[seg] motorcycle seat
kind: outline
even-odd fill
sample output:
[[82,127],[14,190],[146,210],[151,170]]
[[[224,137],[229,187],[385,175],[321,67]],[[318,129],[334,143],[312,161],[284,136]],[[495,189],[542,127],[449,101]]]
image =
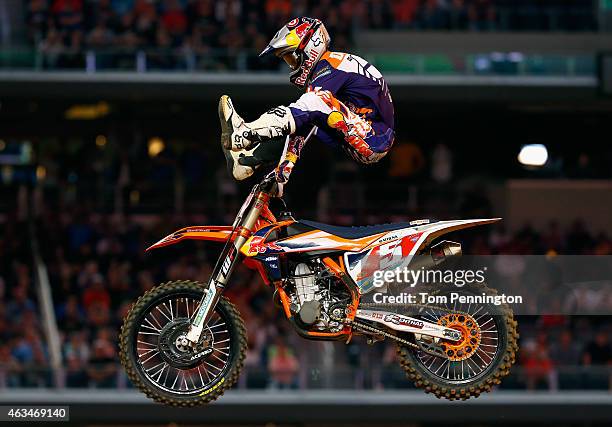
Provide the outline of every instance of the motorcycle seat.
[[374,234],[397,230],[409,227],[411,227],[410,223],[406,222],[381,224],[364,226],[339,226],[326,224],[307,220],[300,220],[299,223],[313,228],[319,229],[335,236],[345,239],[357,239],[369,236]]

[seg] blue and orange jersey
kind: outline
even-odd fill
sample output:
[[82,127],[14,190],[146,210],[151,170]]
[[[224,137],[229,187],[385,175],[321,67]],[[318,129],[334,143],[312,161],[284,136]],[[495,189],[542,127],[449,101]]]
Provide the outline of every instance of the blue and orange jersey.
[[312,72],[308,90],[328,90],[340,101],[367,120],[373,122],[383,122],[389,129],[394,129],[394,109],[389,88],[381,73],[371,64],[362,58],[352,54],[328,51],[324,53]]

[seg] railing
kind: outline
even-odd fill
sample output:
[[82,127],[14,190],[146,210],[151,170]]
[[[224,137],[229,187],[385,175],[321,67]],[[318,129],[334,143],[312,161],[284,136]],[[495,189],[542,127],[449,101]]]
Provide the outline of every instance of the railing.
[[[109,71],[148,72],[199,72],[203,71],[272,72],[282,72],[286,68],[274,59],[261,61],[256,52],[247,51],[233,52],[217,50],[205,53],[189,50],[155,49],[140,50],[114,49],[75,51],[68,49],[50,51],[42,49],[8,49],[0,51],[0,70],[58,71],[63,70],[82,71],[92,73]],[[519,52],[489,52],[460,56],[441,54],[370,54],[363,52],[359,53],[369,60],[382,71],[388,73],[423,75],[489,75],[550,76],[594,76],[596,71],[596,60],[594,55],[544,55],[526,54]]]
[[[510,1],[509,6],[501,6],[496,8],[496,21],[493,29],[503,31],[594,31],[603,26],[597,22],[603,19],[598,14],[594,13],[593,7],[588,5],[582,5],[559,7],[541,5],[537,2],[533,2],[529,5],[512,5]],[[603,13],[603,6],[600,13]]]
[[[285,373],[282,383],[276,380],[274,375],[264,367],[256,366],[245,366],[237,385],[237,389],[261,389],[281,387],[304,390],[317,389],[372,390],[390,390],[415,388],[398,364],[373,364],[369,367],[357,367],[340,364],[327,368],[320,365],[300,363],[300,368],[287,383]],[[18,364],[0,365],[0,389],[43,388],[81,389],[86,388],[117,389],[128,389],[133,387],[127,378],[120,364],[114,363],[92,363],[77,367],[64,366],[55,373],[51,368],[38,365]],[[572,390],[612,390],[612,367],[601,365],[592,366],[562,366],[540,371],[514,365],[509,376],[502,381],[501,388],[511,390],[567,391]]]
[[472,54],[460,57],[453,57],[449,55],[382,54],[368,55],[365,57],[382,71],[389,73],[425,75],[507,75],[530,76],[595,76],[596,62],[594,55],[546,55],[524,54],[520,52],[484,52],[479,54]]

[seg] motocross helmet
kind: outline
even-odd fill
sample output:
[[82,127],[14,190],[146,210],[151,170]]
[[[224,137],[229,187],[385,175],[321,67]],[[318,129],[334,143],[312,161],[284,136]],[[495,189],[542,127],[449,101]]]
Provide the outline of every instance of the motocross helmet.
[[272,52],[278,57],[284,59],[291,69],[290,78],[290,82],[301,88],[306,88],[313,69],[325,51],[327,51],[330,43],[330,37],[323,23],[318,19],[306,17],[300,17],[292,20],[279,30],[259,56],[262,56]]

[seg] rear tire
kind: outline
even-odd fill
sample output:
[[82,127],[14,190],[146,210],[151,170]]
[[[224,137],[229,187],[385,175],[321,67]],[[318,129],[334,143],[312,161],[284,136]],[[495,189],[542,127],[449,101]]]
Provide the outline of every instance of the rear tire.
[[[129,378],[135,386],[150,398],[165,405],[188,407],[206,404],[218,398],[236,382],[243,365],[247,347],[246,332],[243,321],[236,307],[222,296],[216,308],[214,316],[206,327],[222,326],[216,329],[224,333],[216,348],[212,337],[211,351],[204,356],[196,354],[183,365],[175,364],[167,357],[168,347],[161,344],[163,333],[179,334],[172,327],[172,321],[176,321],[183,330],[188,323],[190,305],[192,314],[196,304],[204,294],[205,284],[191,281],[176,281],[164,283],[150,290],[138,299],[127,314],[121,329],[119,348],[121,362]],[[177,389],[166,387],[172,380],[171,372],[176,372],[176,379],[181,378]],[[160,360],[160,367],[144,368],[146,362],[152,365]],[[168,313],[158,307],[165,307],[169,300],[171,309]],[[148,353],[157,358],[151,362],[147,361]],[[185,380],[185,390],[181,390],[181,382]],[[161,385],[161,379],[165,374],[167,379]],[[178,305],[172,311],[172,301]],[[218,361],[227,358],[220,367]],[[159,369],[163,369],[156,382]],[[193,385],[193,390],[189,390],[190,381]],[[164,325],[163,314],[168,321]],[[213,337],[218,332],[210,332]],[[206,375],[201,375],[204,368]],[[201,386],[196,385],[201,379]],[[173,340],[178,335],[172,335]],[[156,333],[158,327],[160,332]]]
[[[445,398],[449,400],[454,400],[458,399],[465,400],[471,397],[478,397],[481,393],[491,391],[492,387],[501,383],[502,378],[508,375],[511,367],[515,362],[518,345],[518,338],[517,323],[514,319],[513,314],[508,305],[504,304],[498,306],[490,304],[481,304],[492,313],[490,317],[494,322],[498,336],[497,340],[498,344],[497,353],[492,357],[490,362],[482,372],[470,379],[448,380],[434,374],[424,361],[427,356],[421,351],[400,343],[397,344],[397,352],[401,365],[409,379],[413,381],[417,387],[422,388],[427,392],[435,394],[439,398]],[[474,288],[475,294],[497,295],[496,291],[485,286],[479,286]],[[470,358],[476,359],[476,351]]]

